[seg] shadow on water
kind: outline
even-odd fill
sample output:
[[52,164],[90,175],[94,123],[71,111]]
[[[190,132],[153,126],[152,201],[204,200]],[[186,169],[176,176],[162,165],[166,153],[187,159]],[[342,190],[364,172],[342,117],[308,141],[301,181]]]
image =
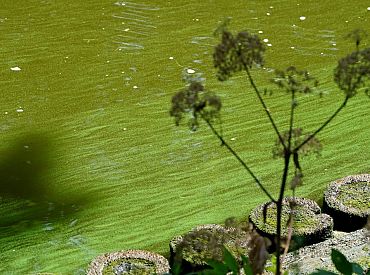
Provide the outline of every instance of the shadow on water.
[[40,224],[40,221],[58,220],[65,219],[77,211],[79,207],[88,203],[87,199],[81,194],[63,198],[55,188],[49,181],[48,173],[52,166],[52,155],[53,149],[50,145],[52,140],[44,134],[33,134],[22,137],[6,150],[0,157],[0,228],[5,229],[10,227],[26,229],[36,224]]

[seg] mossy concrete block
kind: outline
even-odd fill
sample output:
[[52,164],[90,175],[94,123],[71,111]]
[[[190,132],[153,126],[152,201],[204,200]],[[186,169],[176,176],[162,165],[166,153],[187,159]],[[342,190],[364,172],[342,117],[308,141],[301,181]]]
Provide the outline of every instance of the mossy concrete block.
[[285,257],[281,256],[283,269],[288,270],[289,275],[302,275],[311,274],[318,269],[323,269],[338,273],[331,259],[331,252],[333,248],[338,250],[345,255],[348,260],[359,264],[365,269],[370,268],[370,233],[365,229],[352,232],[347,233],[341,232],[341,234],[335,234],[334,237],[323,242],[304,247],[296,251],[288,253]]
[[324,194],[323,211],[333,217],[334,221],[334,229],[348,232],[358,230],[364,226],[370,214],[370,174],[360,174],[358,175],[353,175],[331,182]]
[[146,274],[164,274],[169,273],[170,269],[167,259],[162,256],[158,254],[147,251],[141,250],[127,250],[123,251],[108,253],[104,254],[97,257],[90,263],[87,275],[97,275],[120,274],[134,275],[139,274],[145,275]]
[[209,224],[205,225],[201,225],[194,228],[184,235],[174,237],[170,242],[170,250],[171,254],[170,259],[171,267],[175,262],[181,264],[183,272],[190,272],[199,271],[208,268],[206,261],[211,259],[221,261],[223,260],[223,253],[224,245],[233,254],[236,256],[247,253],[249,238],[247,233],[236,228],[226,227],[216,224]]
[[[332,236],[333,226],[333,221],[331,217],[325,214],[321,214],[321,210],[317,203],[311,200],[304,198],[298,198],[288,197],[283,200],[282,215],[282,237],[287,239],[289,230],[289,218],[292,217],[292,238],[294,241],[290,249],[296,249],[303,246],[319,242],[327,239]],[[275,203],[264,203],[255,208],[250,214],[249,219],[252,224],[261,235],[269,238],[274,244],[276,235],[277,221],[277,208]],[[264,221],[264,213],[266,218]],[[295,206],[292,207],[292,202]],[[272,248],[275,248],[273,244]]]

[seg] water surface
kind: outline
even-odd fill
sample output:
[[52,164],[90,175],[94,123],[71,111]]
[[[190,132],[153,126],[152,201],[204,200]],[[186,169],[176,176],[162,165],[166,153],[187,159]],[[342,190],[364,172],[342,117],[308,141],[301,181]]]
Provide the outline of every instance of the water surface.
[[[6,274],[21,274],[43,272],[80,274],[97,254],[124,249],[147,249],[166,254],[168,240],[198,224],[221,222],[231,215],[244,218],[251,208],[265,200],[264,196],[205,127],[192,134],[184,127],[176,128],[168,114],[171,95],[183,86],[181,79],[184,71],[202,73],[208,87],[220,94],[224,103],[223,119],[225,135],[261,178],[271,192],[277,191],[281,163],[271,159],[271,146],[275,138],[260,109],[250,109],[257,101],[240,74],[227,83],[217,83],[212,66],[212,52],[217,40],[213,35],[214,28],[227,17],[232,17],[231,29],[247,29],[260,35],[267,45],[266,70],[255,75],[260,84],[272,75],[269,68],[293,65],[307,69],[319,76],[325,96],[311,104],[309,98],[303,99],[297,123],[312,131],[341,103],[342,95],[333,84],[331,74],[337,59],[354,48],[344,37],[351,29],[370,27],[367,1],[209,1],[86,1],[19,0],[2,2],[0,12],[1,45],[0,50],[0,136],[1,210],[0,227],[0,272]],[[363,96],[350,102],[348,107],[321,136],[325,147],[321,159],[309,158],[304,161],[306,183],[298,192],[303,195],[317,199],[328,182],[344,175],[369,171],[369,104]],[[281,128],[286,126],[284,94],[276,93],[267,100]]]

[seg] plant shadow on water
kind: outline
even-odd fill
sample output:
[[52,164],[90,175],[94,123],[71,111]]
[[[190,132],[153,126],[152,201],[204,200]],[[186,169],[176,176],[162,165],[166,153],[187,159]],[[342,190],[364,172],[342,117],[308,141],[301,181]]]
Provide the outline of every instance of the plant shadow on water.
[[39,133],[40,134],[28,134],[17,140],[7,151],[3,151],[0,160],[0,227],[3,236],[4,232],[11,234],[15,231],[23,231],[42,222],[57,221],[68,218],[77,211],[79,207],[88,203],[87,198],[81,194],[65,197],[61,196],[60,193],[50,182],[48,174],[53,162],[51,156],[53,151],[51,145],[51,140],[47,135]]

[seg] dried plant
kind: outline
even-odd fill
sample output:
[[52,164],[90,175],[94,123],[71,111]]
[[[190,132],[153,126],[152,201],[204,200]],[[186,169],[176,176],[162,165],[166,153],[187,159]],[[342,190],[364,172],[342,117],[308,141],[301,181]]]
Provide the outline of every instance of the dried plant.
[[339,60],[336,68],[334,74],[334,79],[337,84],[341,90],[345,93],[346,97],[351,97],[355,96],[358,90],[363,87],[366,87],[365,92],[369,96],[369,90],[368,86],[370,78],[370,47],[362,50],[353,52],[345,57]]
[[[339,60],[338,64],[334,72],[334,80],[345,95],[341,104],[332,115],[317,128],[313,133],[307,134],[300,128],[295,127],[295,112],[298,105],[297,96],[308,94],[316,90],[319,82],[305,70],[298,70],[295,66],[290,66],[285,70],[275,70],[275,78],[271,81],[280,89],[286,92],[290,97],[289,107],[290,111],[288,129],[284,131],[280,131],[261,93],[252,76],[252,70],[254,66],[258,68],[264,64],[263,56],[265,48],[259,37],[247,31],[242,31],[235,35],[228,31],[225,23],[215,32],[220,36],[221,42],[216,46],[213,56],[214,66],[217,71],[217,78],[221,81],[225,81],[238,72],[245,72],[247,79],[258,99],[277,137],[273,151],[273,156],[283,158],[283,170],[278,198],[274,198],[246,163],[223,137],[223,133],[215,128],[214,123],[215,119],[219,118],[221,107],[221,101],[215,94],[206,92],[200,81],[189,81],[186,88],[176,93],[172,99],[172,107],[170,113],[175,119],[177,126],[185,114],[189,116],[189,128],[195,131],[199,125],[199,118],[205,121],[213,133],[246,170],[277,209],[276,242],[276,275],[281,273],[280,249],[283,243],[282,236],[282,207],[286,186],[290,177],[290,188],[294,191],[296,187],[302,185],[303,177],[302,169],[299,161],[299,157],[314,153],[319,154],[323,148],[317,136],[340,112],[346,105],[349,99],[355,96],[361,88],[365,88],[365,93],[369,94],[367,83],[370,78],[370,48],[359,50],[359,46],[364,33],[356,31],[350,36],[356,40],[356,51]],[[256,236],[251,243],[252,250],[249,256],[255,273],[257,274],[262,272],[266,256],[264,249],[266,245],[261,237]],[[294,173],[288,173],[291,161],[294,165]]]
[[172,101],[172,107],[170,111],[170,115],[174,117],[176,125],[179,125],[184,115],[188,115],[189,119],[188,124],[191,130],[196,130],[199,125],[199,118],[212,122],[215,119],[219,117],[219,113],[222,107],[220,98],[214,94],[210,92],[205,91],[203,84],[197,81],[190,79],[188,84],[186,88],[178,92],[173,96]]
[[225,28],[222,32],[221,37],[221,42],[215,49],[213,56],[214,66],[218,71],[217,76],[220,81],[225,81],[235,73],[244,70],[246,67],[251,68],[254,64],[258,66],[263,65],[263,54],[265,50],[265,46],[257,35],[253,35],[246,31],[240,32],[235,36]]
[[266,262],[269,257],[269,253],[268,253],[267,249],[270,244],[270,242],[268,239],[264,238],[254,231],[253,231],[251,235],[251,240],[249,243],[250,250],[248,254],[249,259],[251,263],[252,271],[253,269],[253,274],[261,274],[263,273]]

